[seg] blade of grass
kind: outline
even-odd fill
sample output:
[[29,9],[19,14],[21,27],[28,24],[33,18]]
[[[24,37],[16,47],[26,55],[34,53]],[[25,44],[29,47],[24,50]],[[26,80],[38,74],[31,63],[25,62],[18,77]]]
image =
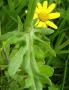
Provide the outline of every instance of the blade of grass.
[[1,21],[0,23],[0,37],[1,35]]
[[68,45],[69,45],[69,39],[64,42],[64,43],[57,47],[57,49],[60,49],[58,50],[62,49]]
[[67,72],[67,67],[69,55],[68,56],[68,57],[65,63],[65,67],[63,80],[62,86],[61,90],[64,90],[65,81]]
[[26,5],[27,5],[28,1],[29,0],[19,0],[19,2],[17,6],[18,6],[16,10],[16,13],[19,14]]
[[62,42],[65,36],[65,34],[63,33],[61,34],[60,34],[56,43],[55,47],[57,48]]
[[[63,20],[58,28],[58,30],[53,35],[51,35],[52,41],[55,39],[57,35],[58,36],[60,32],[62,32],[64,29],[61,28],[65,25],[65,19],[63,19]],[[62,29],[62,30],[61,29]],[[60,31],[61,30],[61,31]]]
[[62,50],[55,53],[59,54],[65,54],[69,53],[69,50]]

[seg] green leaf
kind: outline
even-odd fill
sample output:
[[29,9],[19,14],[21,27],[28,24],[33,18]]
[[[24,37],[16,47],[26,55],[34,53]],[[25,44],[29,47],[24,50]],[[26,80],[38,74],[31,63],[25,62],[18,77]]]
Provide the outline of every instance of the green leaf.
[[55,32],[53,31],[55,30],[48,28],[38,28],[33,30],[35,31],[33,32],[38,32],[44,34],[49,35]]
[[48,51],[48,55],[49,54],[52,56],[56,57],[56,53],[54,49],[51,48],[50,42],[47,42],[45,43],[46,49]]
[[11,11],[14,11],[15,7],[13,0],[8,0],[8,4]]
[[9,38],[4,42],[4,45],[11,44],[15,44],[23,40],[25,38],[23,37],[19,37],[13,36]]
[[24,88],[29,88],[32,84],[32,78],[31,77],[27,77],[27,79],[25,79],[25,84]]
[[12,49],[12,53],[11,51],[9,58],[15,57],[14,56],[17,52],[19,47],[14,47],[14,49]]
[[[49,41],[45,41],[35,35],[34,35],[34,39],[39,41],[40,43],[44,44],[44,46],[43,46],[45,48],[45,52],[48,53],[48,55],[50,55],[56,57],[56,53],[54,49],[52,49]],[[44,46],[45,46],[45,47]]]
[[10,44],[14,44],[18,42],[18,38],[15,36],[13,36],[9,38],[4,42],[4,45]]
[[48,90],[60,90],[57,86],[53,85],[51,86],[49,86]]
[[2,48],[0,48],[0,68],[2,64],[3,66],[5,63],[4,57],[2,53]]
[[21,10],[27,5],[28,1],[29,0],[18,0],[18,8],[16,10],[17,13],[19,13],[24,10]]
[[[44,59],[45,55],[43,51],[39,46],[35,45],[34,48],[35,57],[38,59]],[[37,51],[38,49],[38,53]]]
[[39,62],[38,64],[40,72],[42,76],[41,77],[41,82],[44,84],[52,85],[52,83],[49,77],[51,77],[53,75],[54,69],[51,67],[47,65],[44,65],[43,62]]
[[13,31],[12,32],[8,32],[0,36],[0,41],[5,40],[13,36],[19,36],[23,35],[23,32]]
[[3,0],[0,0],[0,6],[1,8],[3,4]]
[[[31,90],[43,90],[42,87],[43,89],[42,84],[40,81],[40,80],[35,79],[35,85],[33,83],[32,86],[28,89]],[[36,85],[36,87],[34,86]]]
[[18,17],[18,31],[22,31],[23,29],[23,24],[19,16]]
[[10,76],[14,76],[18,70],[21,65],[23,61],[23,55],[25,54],[26,50],[26,48],[22,47],[21,47],[15,55],[15,56],[10,59],[9,67],[8,68],[8,72]]
[[35,82],[37,90],[43,90],[42,87],[43,89],[42,84],[40,81],[41,80],[36,80]]
[[65,18],[69,23],[69,7],[68,6],[66,13]]
[[38,63],[40,64],[39,67],[40,72],[44,75],[48,75],[46,76],[51,77],[53,75],[54,71],[55,70],[51,67],[47,65],[42,65],[44,64]]
[[6,89],[11,90],[21,90],[21,89],[17,83],[17,81],[13,81],[8,85],[10,86]]
[[27,51],[26,55],[24,57],[23,64],[23,68],[26,74],[27,74],[27,78],[25,80],[25,84],[24,88],[28,88],[32,85],[33,79],[33,75],[30,64],[30,57],[28,51]]
[[47,75],[44,75],[41,73],[42,74],[38,74],[42,83],[43,84],[47,84],[51,86],[52,84],[52,83],[50,79]]
[[1,21],[0,23],[0,37],[1,35]]

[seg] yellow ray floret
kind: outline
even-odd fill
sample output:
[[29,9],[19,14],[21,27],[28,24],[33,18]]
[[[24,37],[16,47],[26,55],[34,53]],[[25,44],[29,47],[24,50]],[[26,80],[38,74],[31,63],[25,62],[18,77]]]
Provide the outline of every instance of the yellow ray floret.
[[51,12],[55,9],[56,5],[57,4],[53,3],[48,7],[48,3],[49,2],[45,1],[44,1],[42,6],[42,4],[38,2],[36,8],[33,19],[37,19],[37,21],[35,25],[37,26],[35,27],[45,27],[49,26],[55,29],[57,29],[57,26],[51,21],[50,20],[52,19],[56,19],[60,17],[60,13],[58,12]]

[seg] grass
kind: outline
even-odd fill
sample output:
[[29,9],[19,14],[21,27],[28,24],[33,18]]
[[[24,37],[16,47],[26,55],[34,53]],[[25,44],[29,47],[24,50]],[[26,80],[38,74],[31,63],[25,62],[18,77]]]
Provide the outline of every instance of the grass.
[[[35,21],[33,21],[33,17],[36,5],[38,1],[42,3],[45,0],[0,0],[0,89],[3,90],[26,90],[69,90],[69,5],[69,0],[48,0],[49,2],[49,4],[53,2],[55,2],[57,4],[56,11],[58,11],[61,13],[61,17],[58,19],[53,21],[57,24],[58,28],[57,30],[54,30],[50,28],[40,28],[38,29],[34,27],[34,25]],[[27,14],[26,12],[27,9]]]

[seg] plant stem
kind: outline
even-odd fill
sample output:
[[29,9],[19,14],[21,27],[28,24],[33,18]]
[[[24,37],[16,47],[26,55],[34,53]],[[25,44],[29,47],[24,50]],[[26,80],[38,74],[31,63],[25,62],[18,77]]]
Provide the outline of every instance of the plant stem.
[[30,28],[33,17],[36,5],[36,0],[29,0],[28,9],[28,11],[25,24],[24,27],[25,31],[29,32],[30,30]]

